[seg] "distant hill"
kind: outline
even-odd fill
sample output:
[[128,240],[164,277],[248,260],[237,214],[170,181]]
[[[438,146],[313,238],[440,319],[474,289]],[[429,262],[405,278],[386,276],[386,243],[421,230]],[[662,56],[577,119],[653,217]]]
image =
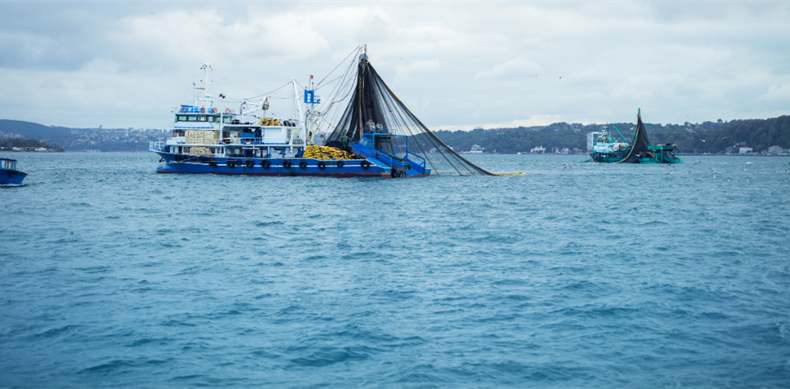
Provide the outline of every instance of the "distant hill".
[[33,138],[37,139],[42,138],[52,138],[70,135],[70,129],[61,127],[52,127],[30,122],[14,120],[0,119],[0,132],[7,134],[18,134],[26,138]]
[[[753,148],[756,153],[775,145],[786,149],[790,149],[790,116],[781,116],[776,118],[767,119],[739,120],[728,122],[705,122],[701,124],[671,124],[665,125],[645,123],[646,130],[651,144],[675,143],[680,147],[681,152],[712,153],[722,152],[728,147],[738,147],[745,146]],[[527,152],[533,147],[542,146],[548,151],[555,147],[586,150],[586,134],[608,126],[608,124],[581,125],[561,122],[545,126],[489,129],[476,129],[472,131],[435,131],[436,135],[457,151],[468,151],[475,144],[482,146],[486,152],[508,153]],[[614,123],[615,127],[629,140],[633,137],[634,123]],[[609,129],[615,136],[620,137],[614,129]]]
[[790,148],[790,116],[781,116],[776,118],[743,120],[723,126],[707,132],[697,132],[680,136],[671,133],[667,138],[680,145],[680,142],[687,143],[693,140],[694,149],[709,152],[719,152],[730,146],[735,147],[745,146],[753,148],[757,152],[765,150],[772,146],[777,145],[785,149]]
[[20,148],[23,150],[44,148],[44,149],[61,152],[65,150],[63,148],[56,144],[51,145],[45,141],[40,141],[35,139],[23,138],[9,138],[5,139],[0,139],[0,151],[12,151],[16,148]]
[[[790,116],[781,116],[777,118],[710,122],[695,124],[690,123],[665,125],[645,123],[651,144],[675,143],[680,147],[681,152],[714,153],[722,152],[728,147],[748,146],[759,152],[777,144],[784,149],[790,149]],[[545,126],[486,129],[479,128],[472,131],[435,131],[436,135],[457,151],[469,151],[473,145],[481,145],[486,152],[508,153],[527,152],[537,146],[544,146],[548,152],[555,147],[586,152],[586,133],[600,130],[609,124],[583,124],[560,122]],[[149,141],[166,138],[167,134],[157,129],[136,130],[126,129],[81,129],[45,126],[40,124],[22,121],[0,119],[0,138],[18,135],[63,146],[67,151],[79,151],[87,149],[97,149],[103,151],[130,151],[147,149]],[[615,123],[616,128],[629,140],[633,135],[634,123]]]
[[150,141],[163,139],[167,135],[159,129],[120,129],[52,127],[30,122],[11,120],[0,120],[0,139],[4,138],[8,139],[20,137],[38,140],[61,146],[68,151],[98,150],[103,151],[125,151],[146,150]]

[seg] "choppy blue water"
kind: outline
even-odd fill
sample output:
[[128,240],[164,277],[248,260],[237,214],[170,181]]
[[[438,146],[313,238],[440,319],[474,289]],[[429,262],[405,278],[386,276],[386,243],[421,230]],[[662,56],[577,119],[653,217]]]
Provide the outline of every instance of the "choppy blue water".
[[0,387],[430,387],[789,387],[790,383],[790,221],[788,158],[687,157],[684,165],[591,165],[579,156],[475,156],[483,167],[500,171],[526,171],[521,177],[436,177],[411,179],[277,178],[155,174],[154,154],[17,154],[20,168],[31,173],[21,188],[0,188]]

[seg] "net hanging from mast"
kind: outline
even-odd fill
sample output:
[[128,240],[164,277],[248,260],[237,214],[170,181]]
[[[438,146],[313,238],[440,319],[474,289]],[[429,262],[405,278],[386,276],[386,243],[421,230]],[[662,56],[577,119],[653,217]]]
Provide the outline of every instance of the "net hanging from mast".
[[638,114],[638,120],[632,145],[627,155],[621,160],[615,163],[639,163],[639,158],[644,158],[647,154],[649,150],[648,147],[650,143],[648,137],[645,127],[641,119],[641,109]]
[[392,137],[391,145],[387,145],[387,151],[400,158],[408,158],[407,150],[426,159],[432,168],[432,174],[447,175],[497,175],[481,168],[462,157],[443,142],[419,120],[391,90],[368,61],[366,54],[361,54],[356,71],[356,77],[348,77],[349,82],[355,82],[352,92],[350,86],[344,89],[352,94],[343,114],[326,140],[326,145],[350,151],[349,142],[358,142],[363,134],[384,131],[396,136]]

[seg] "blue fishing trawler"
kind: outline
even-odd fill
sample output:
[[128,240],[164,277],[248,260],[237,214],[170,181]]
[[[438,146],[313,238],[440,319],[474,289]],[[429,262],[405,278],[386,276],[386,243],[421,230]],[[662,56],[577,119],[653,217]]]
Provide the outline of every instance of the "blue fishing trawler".
[[27,174],[16,169],[17,160],[6,158],[0,158],[0,185],[21,185],[23,181]]
[[[431,168],[426,159],[412,152],[401,141],[394,149],[392,141],[397,135],[374,123],[364,129],[364,136],[348,141],[346,149],[324,146],[313,132],[308,130],[308,119],[321,99],[315,95],[315,87],[312,79],[302,94],[293,80],[294,96],[304,96],[304,101],[293,101],[298,108],[298,116],[288,119],[268,117],[269,104],[268,97],[255,101],[246,100],[239,106],[239,110],[216,107],[214,98],[208,93],[210,64],[204,63],[201,67],[203,78],[200,88],[201,92],[192,105],[180,105],[174,112],[174,122],[169,139],[150,143],[149,149],[161,157],[157,173],[178,173],[271,176],[395,177],[414,177],[431,175]],[[306,105],[307,116],[303,113],[302,104]]]

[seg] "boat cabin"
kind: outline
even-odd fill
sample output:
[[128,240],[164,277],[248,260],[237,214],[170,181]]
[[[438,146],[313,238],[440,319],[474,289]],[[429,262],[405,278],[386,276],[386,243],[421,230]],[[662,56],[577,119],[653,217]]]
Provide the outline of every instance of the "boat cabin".
[[0,159],[0,169],[5,170],[16,170],[16,165],[17,161],[13,159],[1,158]]

